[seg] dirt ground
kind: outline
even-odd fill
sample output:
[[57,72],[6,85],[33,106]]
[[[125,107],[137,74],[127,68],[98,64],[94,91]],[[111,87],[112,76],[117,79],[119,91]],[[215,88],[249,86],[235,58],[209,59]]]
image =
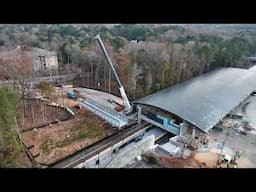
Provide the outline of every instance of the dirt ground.
[[236,161],[236,162],[238,166],[238,168],[254,168],[255,166],[255,164],[247,158],[243,157],[239,159]]
[[210,152],[204,152],[200,153],[196,153],[194,156],[194,159],[202,163],[205,163],[206,167],[210,168],[214,168],[216,167],[216,163],[218,158],[218,154]]
[[44,124],[49,123],[55,120],[61,120],[65,119],[69,117],[69,113],[65,110],[61,108],[57,107],[50,106],[43,102],[39,100],[25,100],[25,108],[24,123],[22,127],[22,131],[24,131],[36,126],[39,126]]
[[23,152],[17,160],[17,167],[22,168],[32,168],[33,167],[31,162],[27,156],[25,152],[24,153]]
[[[194,157],[194,158],[200,162],[205,162],[207,166],[207,167],[211,168],[215,168],[216,167],[216,163],[218,158],[218,154],[210,152],[205,152],[207,153],[196,153]],[[250,168],[254,167],[254,163],[249,160],[249,159],[245,157],[242,157],[237,160],[236,159],[237,167],[240,168]]]
[[[27,131],[22,133],[21,138],[25,145],[30,148],[29,150],[32,154],[38,163],[47,165],[55,162],[93,143],[106,136],[114,133],[112,126],[106,123],[106,122],[87,110],[81,109],[77,106],[77,102],[66,97],[67,90],[56,88],[54,94],[52,95],[51,102],[57,103],[58,105],[70,108],[75,114],[75,116],[69,120],[70,114],[64,109],[47,105],[41,101],[33,99],[27,100],[26,101],[24,125],[21,131]],[[59,121],[58,123],[47,125],[47,126],[35,129],[30,128],[48,124],[53,121],[59,120],[68,119],[64,121]],[[33,94],[37,95],[36,89]]]
[[242,157],[249,160],[252,163],[247,163],[242,160],[242,165],[240,166],[238,164],[238,167],[243,167],[246,163],[246,166],[252,166],[249,168],[255,168],[256,166],[256,153],[255,149],[256,145],[256,135],[252,134],[248,134],[246,135],[239,133],[237,133],[235,128],[233,127],[229,129],[225,127],[222,131],[218,131],[214,129],[213,129],[209,132],[209,136],[219,142],[224,142],[225,140],[225,147],[229,148],[230,149],[235,153],[236,151],[241,152],[242,152]]
[[110,126],[89,111],[81,111],[72,119],[65,121],[59,123],[54,125],[23,133],[21,138],[27,147],[34,145],[30,150],[33,155],[39,154],[39,156],[35,158],[38,163],[47,164],[53,163],[79,150],[112,133]]
[[205,168],[209,167],[203,162],[200,162],[196,159],[195,159],[193,155],[190,156],[185,158],[179,157],[161,156],[156,158],[159,160],[160,164],[164,166],[166,168]]
[[165,155],[161,153],[155,152],[149,152],[143,155],[147,158],[147,164],[152,168],[162,168],[160,167],[167,168],[208,168],[209,166],[205,163],[201,161],[200,161],[196,158],[195,158],[194,154],[192,154],[189,156],[184,158],[182,157],[174,157],[169,155]]
[[75,107],[77,104],[77,102],[73,100],[66,98],[57,98],[56,103],[59,103],[57,104],[69,107]]

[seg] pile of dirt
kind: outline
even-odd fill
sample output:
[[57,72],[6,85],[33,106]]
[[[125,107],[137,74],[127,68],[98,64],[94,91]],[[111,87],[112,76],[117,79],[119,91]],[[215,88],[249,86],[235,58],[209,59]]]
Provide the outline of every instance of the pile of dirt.
[[197,153],[194,155],[194,159],[195,159],[200,162],[205,163],[207,167],[211,168],[215,168],[216,167],[216,163],[218,158],[218,154],[211,152],[203,152],[201,153]]
[[206,168],[208,167],[207,164],[202,162],[202,163],[195,159],[193,154],[190,156],[185,158],[179,157],[162,156],[158,157],[157,158],[161,165],[166,168]]

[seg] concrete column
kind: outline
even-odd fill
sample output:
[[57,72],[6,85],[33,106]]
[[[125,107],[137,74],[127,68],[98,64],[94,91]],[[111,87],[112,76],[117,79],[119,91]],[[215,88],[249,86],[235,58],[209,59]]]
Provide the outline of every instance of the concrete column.
[[195,139],[195,136],[196,132],[195,128],[192,128],[192,138]]
[[180,131],[179,136],[182,136],[186,133],[188,125],[185,121],[181,123],[180,126]]
[[184,135],[183,134],[183,131],[184,127],[182,126],[178,127],[180,128],[179,135],[180,136]]
[[142,112],[141,114],[142,110],[142,109],[140,105],[137,106],[138,112],[138,123],[141,124],[141,116]]

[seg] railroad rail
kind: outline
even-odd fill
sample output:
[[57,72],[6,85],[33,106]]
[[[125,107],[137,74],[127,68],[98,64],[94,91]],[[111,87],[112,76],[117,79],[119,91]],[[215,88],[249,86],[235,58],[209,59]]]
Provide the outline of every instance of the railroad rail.
[[166,133],[165,135],[161,137],[157,140],[156,139],[155,143],[160,145],[166,143],[164,142],[168,142],[171,136],[172,137],[175,135],[171,133]]
[[143,124],[139,125],[136,123],[130,125],[123,129],[122,129],[115,133],[103,139],[98,141],[93,144],[86,147],[63,159],[56,162],[52,164],[48,165],[48,167],[53,168],[72,168],[78,165],[88,159],[98,154],[108,148],[112,146],[125,138],[131,135],[144,128],[145,129],[153,126],[148,123],[141,123]]

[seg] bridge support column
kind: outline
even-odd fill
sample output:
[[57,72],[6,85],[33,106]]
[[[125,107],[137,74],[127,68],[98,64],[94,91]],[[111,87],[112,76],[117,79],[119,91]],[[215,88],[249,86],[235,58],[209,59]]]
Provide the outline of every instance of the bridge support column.
[[192,138],[195,139],[196,131],[196,130],[193,126],[192,131]]
[[138,122],[140,126],[141,122],[141,116],[142,112],[141,114],[142,110],[142,109],[140,105],[137,106],[138,112]]
[[185,121],[180,124],[180,129],[179,136],[183,136],[186,132],[188,127],[187,123]]

